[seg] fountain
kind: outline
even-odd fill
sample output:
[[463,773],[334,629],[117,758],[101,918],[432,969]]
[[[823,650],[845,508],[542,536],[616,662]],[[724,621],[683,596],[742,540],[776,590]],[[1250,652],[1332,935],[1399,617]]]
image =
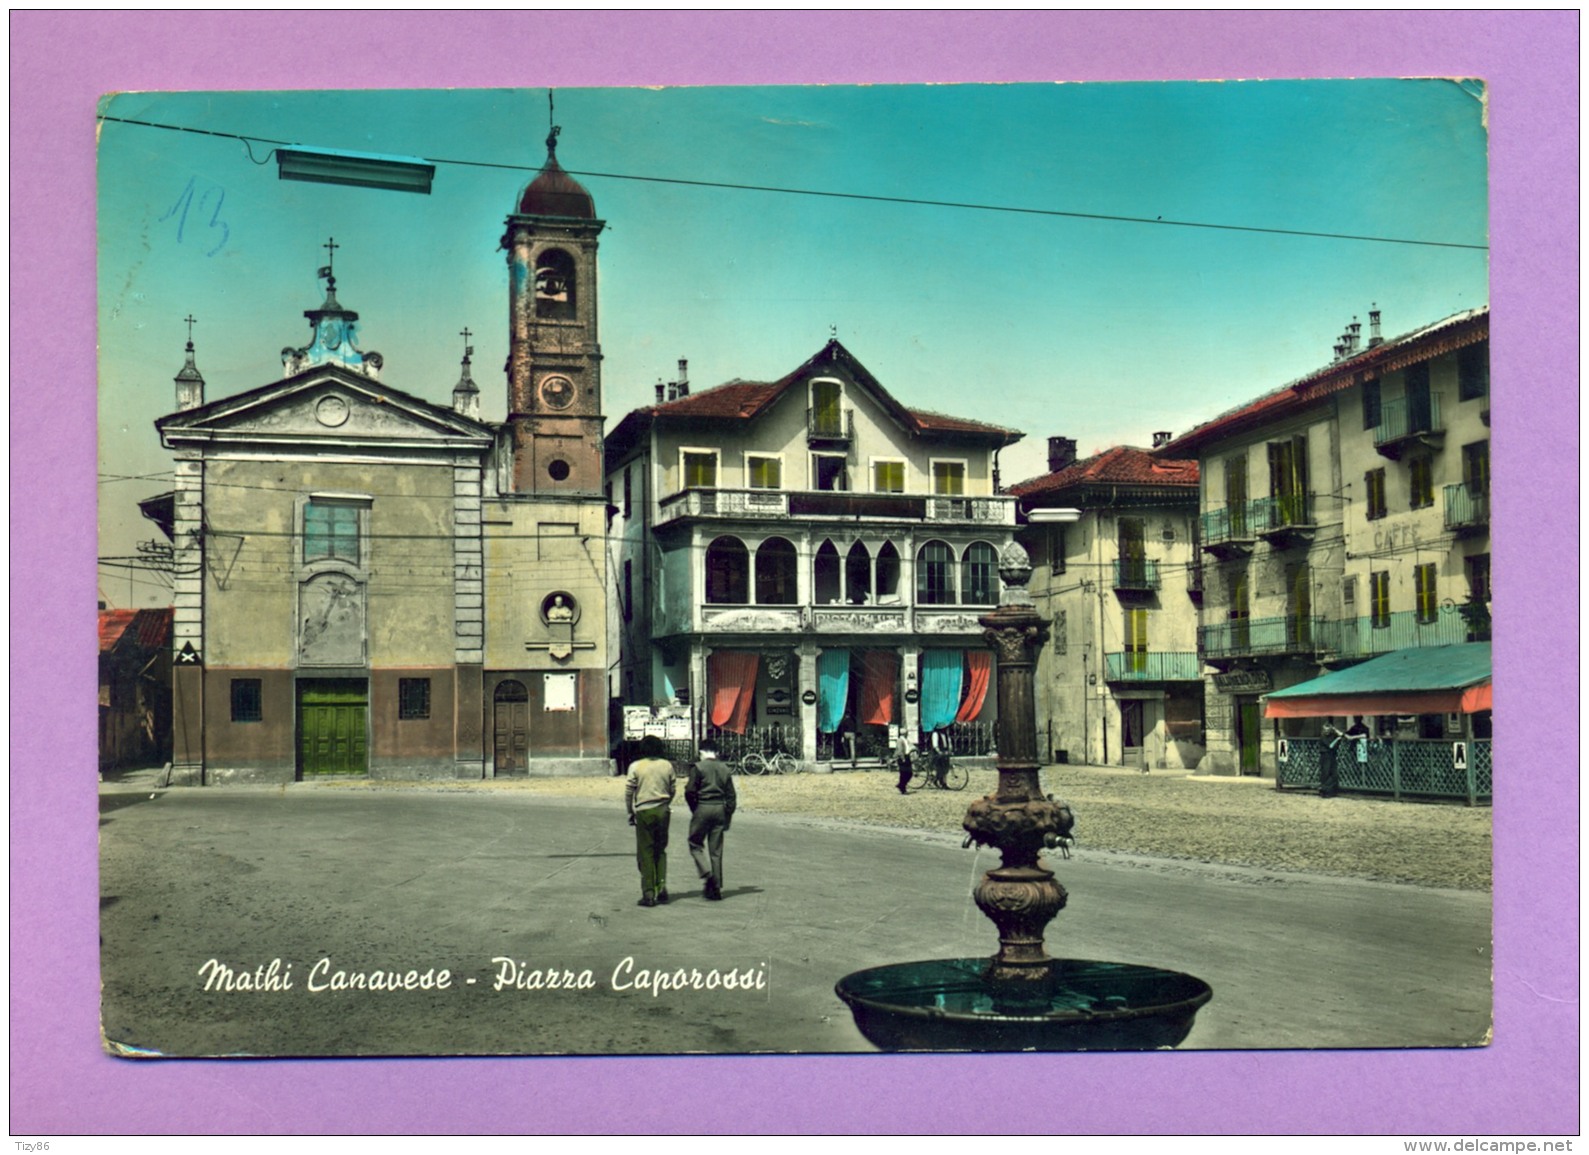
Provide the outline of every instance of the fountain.
[[999,566],[1004,585],[999,608],[978,619],[998,656],[997,791],[970,806],[963,824],[971,841],[1000,850],[1001,864],[985,874],[973,893],[979,909],[998,926],[1000,947],[992,958],[955,958],[886,965],[847,974],[835,986],[867,1040],[883,1050],[1046,1051],[1133,1050],[1174,1047],[1187,1037],[1197,1010],[1213,996],[1208,985],[1195,977],[1149,966],[1051,957],[1044,950],[1044,929],[1065,905],[1067,893],[1041,861],[1042,850],[1064,844],[1074,821],[1069,809],[1043,794],[1039,780],[1034,691],[1034,652],[1048,637],[1026,588],[1032,568],[1023,547],[1013,542],[1000,553]]

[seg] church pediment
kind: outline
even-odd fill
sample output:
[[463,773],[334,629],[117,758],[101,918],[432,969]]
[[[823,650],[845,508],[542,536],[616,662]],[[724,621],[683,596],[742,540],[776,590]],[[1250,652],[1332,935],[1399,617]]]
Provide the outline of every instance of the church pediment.
[[455,444],[461,440],[489,443],[492,430],[478,422],[395,389],[334,368],[318,367],[282,382],[162,419],[157,425],[167,437],[180,440],[184,435],[211,440],[280,440],[332,439],[342,442]]

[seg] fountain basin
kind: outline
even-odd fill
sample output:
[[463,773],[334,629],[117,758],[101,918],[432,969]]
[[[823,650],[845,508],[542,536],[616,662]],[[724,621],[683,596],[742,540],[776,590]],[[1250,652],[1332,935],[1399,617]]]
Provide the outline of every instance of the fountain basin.
[[984,979],[990,960],[982,957],[920,961],[876,967],[848,974],[836,984],[836,993],[850,1007],[859,1031],[877,1048],[892,1051],[1110,1051],[1158,1049],[1177,1046],[1190,1032],[1196,1012],[1213,997],[1208,984],[1192,976],[1144,965],[1056,958],[1047,981],[996,986]]

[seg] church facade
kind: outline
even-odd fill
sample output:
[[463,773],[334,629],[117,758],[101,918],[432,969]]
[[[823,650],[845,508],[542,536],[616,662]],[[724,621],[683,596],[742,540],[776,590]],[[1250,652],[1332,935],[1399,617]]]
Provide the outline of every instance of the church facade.
[[591,197],[556,164],[554,133],[545,166],[515,202],[503,240],[511,275],[507,421],[483,422],[467,346],[449,408],[387,384],[381,355],[359,349],[357,313],[341,305],[330,265],[322,304],[307,311],[311,343],[283,350],[280,380],[208,402],[191,341],[176,383],[176,411],[155,423],[177,466],[175,491],[141,504],[172,538],[175,592],[173,620],[173,782],[288,781],[328,775],[456,779],[607,772],[606,585],[596,262],[599,221]]

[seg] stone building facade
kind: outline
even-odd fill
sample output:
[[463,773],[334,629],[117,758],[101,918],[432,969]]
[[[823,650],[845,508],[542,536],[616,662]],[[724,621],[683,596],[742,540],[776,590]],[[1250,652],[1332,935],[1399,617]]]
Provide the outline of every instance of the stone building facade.
[[1202,570],[1197,541],[1198,463],[1163,458],[1147,450],[1122,445],[1077,462],[1074,440],[1056,436],[1049,441],[1049,473],[1010,487],[1028,524],[1021,536],[1034,565],[1030,588],[1037,610],[1049,625],[1050,637],[1037,659],[1035,688],[1039,734],[1048,760],[1136,766],[1143,769],[1195,769],[1203,756],[1203,680],[1196,646]]
[[590,197],[557,166],[552,138],[546,165],[515,202],[504,241],[510,271],[509,413],[503,425],[482,422],[467,347],[449,408],[386,384],[381,355],[358,348],[358,314],[340,304],[329,265],[324,302],[307,312],[311,343],[284,349],[282,379],[207,403],[191,345],[176,384],[177,410],[156,424],[176,462],[176,489],[144,506],[174,541],[173,782],[282,781],[325,774],[451,779],[607,771],[606,586],[595,249],[601,227]]
[[[1206,687],[1209,768],[1220,772],[1274,775],[1278,737],[1305,735],[1319,720],[1287,720],[1279,733],[1261,720],[1261,695],[1317,677],[1322,671],[1409,647],[1446,645],[1488,639],[1490,592],[1488,307],[1455,315],[1387,341],[1379,338],[1379,312],[1372,312],[1366,342],[1355,320],[1342,337],[1328,366],[1200,426],[1160,451],[1199,460],[1201,473],[1200,547],[1206,559],[1198,652],[1210,672]],[[1427,729],[1444,723],[1409,718],[1385,723]]]
[[963,755],[990,749],[996,695],[987,692],[991,668],[977,619],[998,601],[997,554],[1015,535],[1015,500],[996,491],[996,454],[1021,434],[991,425],[907,409],[836,339],[797,369],[774,383],[735,382],[691,394],[684,373],[653,405],[627,414],[606,441],[608,487],[615,514],[618,670],[616,693],[627,704],[692,708],[694,737],[710,734],[732,748],[781,749],[811,765],[877,761],[900,726],[913,738],[935,729]]

